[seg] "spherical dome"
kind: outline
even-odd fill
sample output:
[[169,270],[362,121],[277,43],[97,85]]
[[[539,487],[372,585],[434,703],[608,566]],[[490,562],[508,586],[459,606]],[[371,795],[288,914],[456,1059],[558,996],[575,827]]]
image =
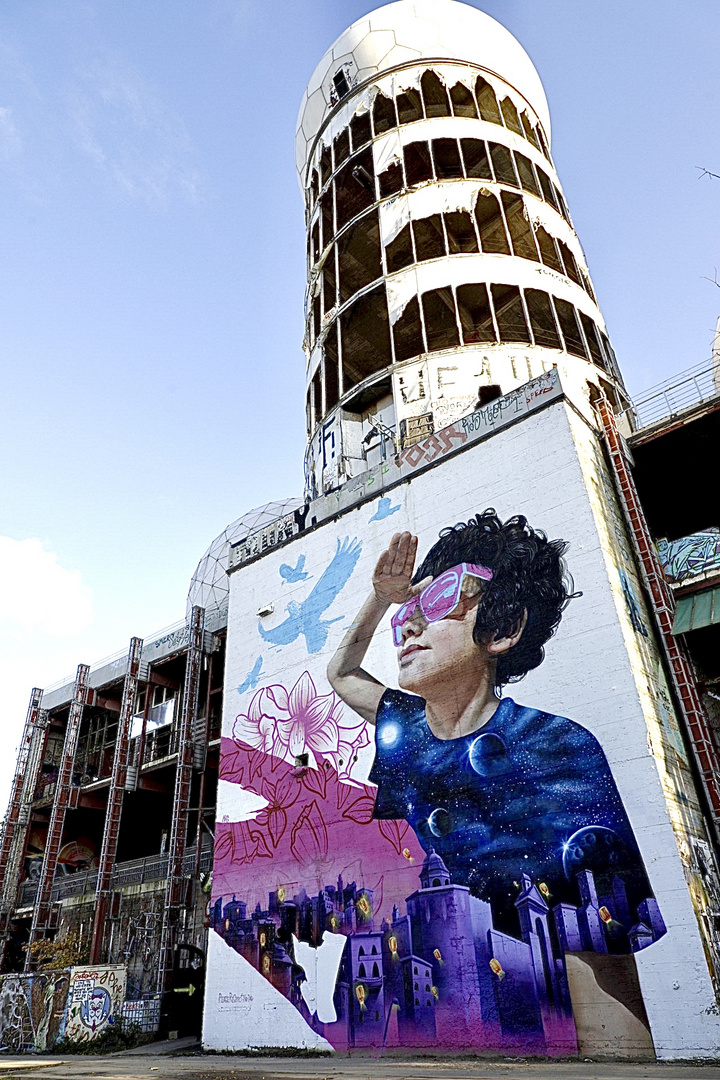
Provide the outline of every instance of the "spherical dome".
[[187,614],[189,618],[193,606],[203,607],[207,615],[226,606],[229,593],[229,585],[227,574],[230,545],[261,529],[303,505],[302,499],[290,498],[269,503],[249,511],[230,524],[210,545],[201,559],[192,577],[187,600]]
[[458,60],[472,63],[500,77],[513,86],[530,104],[543,125],[548,142],[550,138],[549,110],[541,81],[527,53],[508,30],[487,14],[457,0],[396,0],[359,19],[340,35],[320,61],[309,81],[300,108],[296,133],[296,161],[302,184],[304,171],[314,138],[334,106],[333,76],[342,69],[350,85],[355,86],[411,61]]

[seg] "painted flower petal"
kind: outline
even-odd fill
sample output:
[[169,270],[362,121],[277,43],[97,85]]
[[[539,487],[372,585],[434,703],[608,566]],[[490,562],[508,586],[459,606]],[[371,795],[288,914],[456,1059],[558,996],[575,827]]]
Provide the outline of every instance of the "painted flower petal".
[[288,708],[291,716],[297,716],[304,711],[317,695],[316,687],[309,673],[305,670],[298,680],[290,693],[288,703]]

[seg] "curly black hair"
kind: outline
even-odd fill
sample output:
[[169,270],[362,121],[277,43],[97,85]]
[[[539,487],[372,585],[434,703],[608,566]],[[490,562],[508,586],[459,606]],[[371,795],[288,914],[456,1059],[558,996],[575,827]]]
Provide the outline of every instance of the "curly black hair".
[[413,583],[433,577],[462,562],[479,564],[495,571],[492,581],[483,584],[473,635],[475,642],[481,644],[499,636],[511,636],[521,624],[526,611],[527,620],[520,639],[510,650],[499,657],[496,670],[496,687],[521,680],[529,671],[539,666],[544,658],[544,645],[556,631],[569,600],[581,594],[573,593],[573,583],[562,558],[568,545],[562,540],[549,541],[544,533],[529,526],[524,516],[518,514],[503,523],[491,507],[470,520],[442,530],[438,541],[430,550],[414,575]]

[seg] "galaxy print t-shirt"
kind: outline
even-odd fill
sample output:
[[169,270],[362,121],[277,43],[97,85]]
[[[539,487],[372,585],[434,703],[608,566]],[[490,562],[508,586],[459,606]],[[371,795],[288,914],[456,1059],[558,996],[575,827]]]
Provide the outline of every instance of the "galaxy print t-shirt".
[[597,740],[583,727],[566,718],[519,705],[504,697],[488,724],[467,736],[450,740],[438,740],[427,725],[424,699],[388,688],[381,699],[376,719],[376,756],[369,779],[378,786],[374,817],[407,819],[427,852],[432,847],[443,857],[455,884],[467,885],[475,895],[492,901],[497,915],[512,911],[521,875],[526,872],[547,898],[549,905],[580,902],[577,874],[590,869],[599,899],[617,891],[617,878],[623,882],[631,909],[652,894],[632,830],[604,754]]

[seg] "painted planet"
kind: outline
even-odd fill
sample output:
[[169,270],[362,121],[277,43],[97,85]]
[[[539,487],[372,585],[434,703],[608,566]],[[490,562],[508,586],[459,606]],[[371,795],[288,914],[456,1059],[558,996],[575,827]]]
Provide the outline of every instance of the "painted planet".
[[578,873],[587,870],[603,874],[618,872],[628,867],[630,860],[628,849],[616,832],[606,827],[598,826],[587,826],[575,832],[563,846],[563,869],[567,880],[572,881]]
[[432,834],[437,837],[442,837],[446,836],[452,831],[453,825],[453,820],[451,815],[445,808],[436,808],[430,815],[428,819],[428,826]]
[[469,750],[469,760],[474,771],[480,776],[489,777],[501,775],[509,770],[510,765],[505,744],[501,737],[494,733],[487,733],[479,736],[472,743]]

